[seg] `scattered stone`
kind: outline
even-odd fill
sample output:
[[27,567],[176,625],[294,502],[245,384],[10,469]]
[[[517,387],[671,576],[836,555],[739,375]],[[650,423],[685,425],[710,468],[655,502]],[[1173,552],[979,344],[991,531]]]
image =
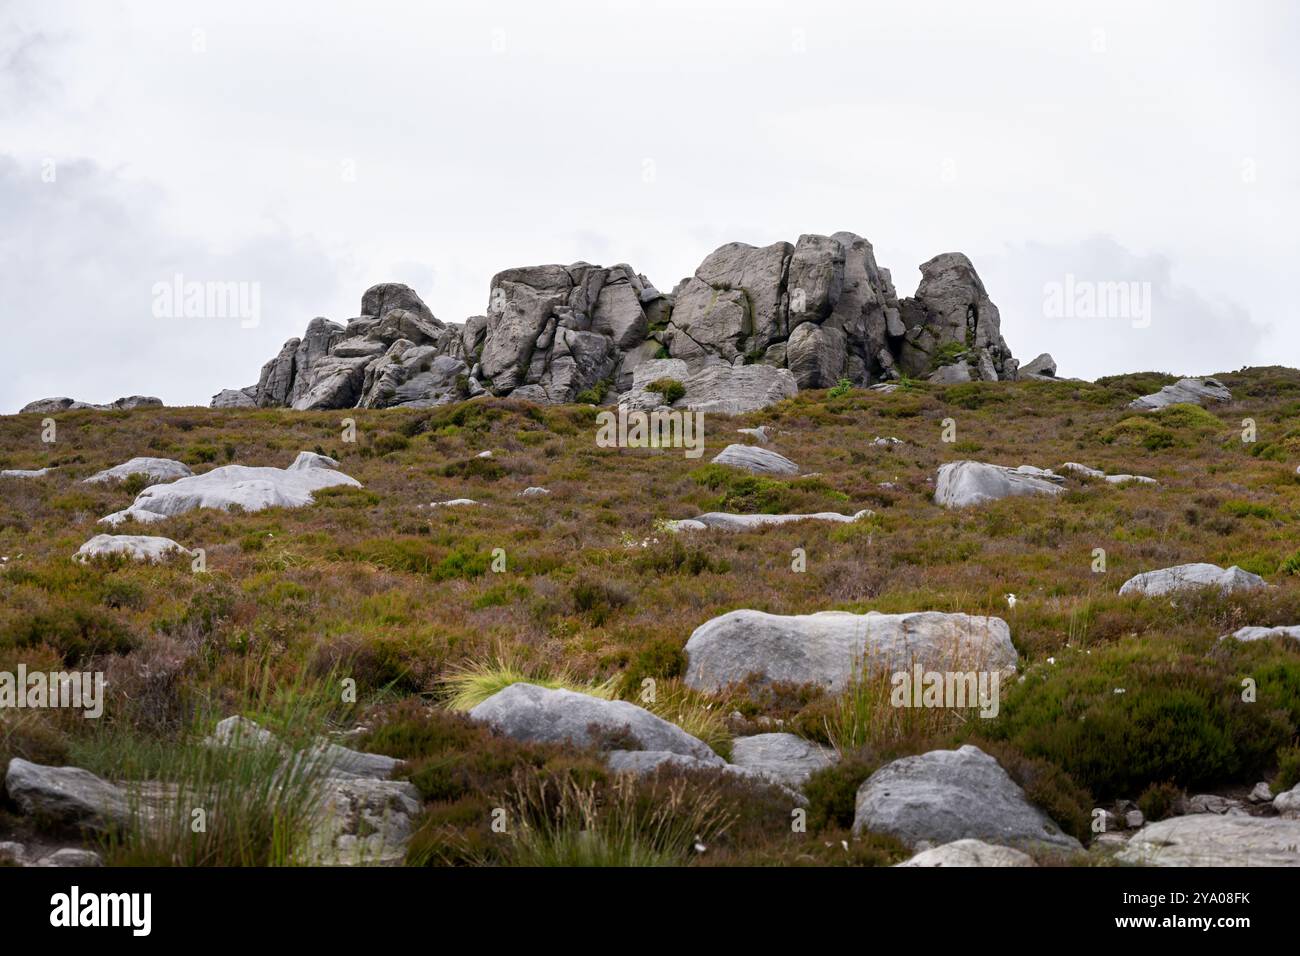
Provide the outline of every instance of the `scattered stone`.
[[1300,819],[1300,784],[1290,790],[1279,794],[1272,800],[1272,805],[1275,811],[1282,817],[1288,819]]
[[966,507],[1008,497],[1034,495],[1057,495],[1063,490],[1059,485],[1060,477],[1034,469],[1025,466],[1015,469],[973,461],[956,461],[941,466],[938,472],[934,501],[942,506],[952,508]]
[[101,483],[124,480],[132,475],[142,475],[154,483],[165,482],[192,476],[193,472],[186,464],[175,460],[146,457],[135,457],[124,463],[97,473],[85,479],[83,483]]
[[975,839],[961,839],[922,851],[906,861],[895,865],[899,867],[1033,867],[1038,866],[1032,857],[1023,852],[1009,847],[994,845]]
[[624,746],[616,748],[674,752],[716,765],[725,763],[705,743],[650,712],[626,701],[604,699],[563,689],[549,689],[526,683],[515,683],[486,699],[470,711],[470,717],[488,723],[514,739],[553,742],[567,741],[580,745],[604,742],[592,738],[593,728],[614,738],[628,736],[637,743],[635,748]]
[[851,515],[829,512],[805,514],[782,514],[778,515],[762,514],[739,514],[716,512],[707,513],[684,521],[668,522],[674,526],[672,530],[701,530],[707,528],[726,530],[752,530],[764,527],[808,520],[824,521],[842,523],[851,523],[874,514],[868,508]]
[[1173,404],[1187,403],[1201,405],[1229,402],[1233,399],[1229,389],[1217,380],[1210,378],[1199,379],[1185,378],[1156,392],[1131,401],[1128,407],[1137,409],[1150,410],[1163,408]]
[[1221,636],[1220,640],[1234,639],[1238,641],[1245,642],[1278,638],[1285,638],[1300,641],[1300,625],[1270,627],[1254,626],[1243,627],[1230,635]]
[[1205,563],[1191,563],[1138,574],[1121,585],[1120,595],[1134,593],[1157,596],[1205,587],[1216,587],[1225,592],[1259,589],[1268,586],[1263,579],[1234,565],[1226,570],[1216,565]]
[[732,744],[732,764],[763,776],[797,791],[813,773],[830,766],[838,759],[834,751],[800,737],[786,733],[769,733],[735,738]]
[[1274,798],[1269,782],[1258,782],[1251,791],[1247,798],[1250,803],[1258,804],[1263,803],[1272,803]]
[[870,443],[874,446],[881,447],[886,447],[904,444],[903,440],[892,436],[888,437],[877,437]]
[[736,610],[710,620],[696,629],[684,647],[689,660],[684,682],[697,690],[716,691],[755,676],[763,681],[797,684],[813,683],[841,691],[865,666],[893,671],[908,670],[916,663],[928,670],[947,671],[983,668],[1000,671],[1015,671],[1017,657],[1006,622],[999,618],[926,611],[903,614],[821,612],[805,615],[782,616],[751,610]]
[[1199,794],[1188,798],[1186,805],[1186,814],[1202,814],[1206,813],[1222,815],[1241,810],[1243,806],[1241,801],[1213,794]]
[[540,487],[529,487],[520,492],[520,496],[525,497],[536,497],[548,495],[551,493],[548,489]]
[[1127,846],[1115,857],[1121,862],[1151,866],[1209,867],[1214,866],[1300,866],[1300,821],[1263,817],[1201,814],[1175,817],[1149,824],[1132,837]]
[[1042,811],[1030,803],[1017,785],[995,759],[970,744],[954,750],[938,750],[893,761],[873,773],[858,790],[853,832],[887,833],[913,848],[921,843],[942,844],[968,838],[1019,848],[1037,845],[1076,851],[1083,849],[1077,840],[1066,834]]
[[1066,462],[1061,467],[1062,469],[1092,478],[1099,479],[1111,484],[1137,483],[1152,484],[1156,483],[1155,479],[1144,476],[1125,474],[1108,475],[1100,470],[1074,462]]
[[477,500],[465,498],[458,498],[445,501],[437,502],[430,502],[429,508],[465,506],[478,504]]
[[211,398],[210,407],[227,409],[232,408],[256,408],[256,386],[251,386],[240,389],[223,389]]
[[82,769],[71,767],[48,767],[15,757],[11,759],[5,778],[5,787],[9,797],[24,813],[59,826],[92,830],[104,830],[114,825],[126,825],[131,815],[126,794],[122,789]]
[[797,475],[800,468],[787,458],[772,450],[755,446],[733,444],[728,446],[713,459],[713,463],[741,468],[758,474]]
[[1144,825],[1145,819],[1141,810],[1131,810],[1125,814],[1125,826],[1130,829],[1136,829],[1140,828]]
[[37,478],[45,476],[55,469],[48,467],[43,469],[29,470],[16,469],[8,470],[0,470],[0,478]]
[[325,456],[303,451],[287,469],[230,465],[168,484],[150,486],[139,493],[131,507],[105,517],[100,522],[115,526],[127,520],[154,522],[198,508],[228,509],[238,506],[250,512],[270,507],[302,507],[313,503],[313,493],[324,488],[342,485],[362,487],[357,480],[337,471],[337,462]]
[[103,860],[99,853],[86,849],[69,847],[60,849],[40,859],[34,866],[41,867],[99,867],[103,865]]
[[765,425],[753,428],[743,428],[737,429],[737,433],[747,435],[755,439],[762,444],[767,444],[770,440],[766,430]]
[[1020,366],[1017,373],[1017,379],[1055,379],[1057,372],[1057,366],[1052,356],[1047,353],[1042,353],[1030,362]]
[[84,563],[93,559],[118,555],[123,555],[137,561],[161,562],[176,554],[191,555],[190,551],[171,539],[165,537],[99,534],[84,543],[73,558]]

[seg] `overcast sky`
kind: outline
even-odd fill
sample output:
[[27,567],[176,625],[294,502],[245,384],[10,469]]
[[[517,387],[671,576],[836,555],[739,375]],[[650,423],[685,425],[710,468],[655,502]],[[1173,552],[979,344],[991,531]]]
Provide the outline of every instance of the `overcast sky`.
[[[1288,2],[809,2],[805,0],[393,3],[0,0],[0,413],[52,394],[99,402],[141,392],[174,404],[205,404],[218,389],[254,383],[261,365],[316,314],[346,321],[369,284],[390,279],[411,284],[444,321],[485,312],[490,276],[504,267],[545,262],[627,262],[668,290],[717,245],[736,240],[759,244],[846,229],[870,238],[902,295],[915,291],[919,263],[945,250],[969,254],[1002,312],[1004,337],[1022,361],[1049,350],[1065,375],[1088,377],[1142,369],[1201,374],[1253,364],[1300,364],[1293,273],[1300,249],[1299,5]],[[260,294],[260,318],[157,316],[157,283],[185,281],[249,283]],[[1084,316],[1047,308],[1048,291],[1070,277],[1080,283],[1135,282],[1151,296],[1144,314]]]

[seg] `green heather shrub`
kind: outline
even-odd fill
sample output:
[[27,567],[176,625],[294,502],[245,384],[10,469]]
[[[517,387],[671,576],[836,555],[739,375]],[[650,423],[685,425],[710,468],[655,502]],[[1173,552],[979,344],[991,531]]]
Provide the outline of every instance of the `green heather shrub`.
[[1168,818],[1176,813],[1184,795],[1181,789],[1172,783],[1151,783],[1139,796],[1136,802],[1146,821],[1153,822]]
[[852,382],[846,378],[842,378],[828,391],[828,398],[835,399],[845,396],[851,393],[853,389]]
[[684,384],[677,380],[669,378],[661,378],[645,386],[646,390],[655,392],[661,395],[665,404],[671,405],[683,397],[686,392]]
[[1279,748],[1277,755],[1278,770],[1271,783],[1271,790],[1274,795],[1290,790],[1300,784],[1300,743],[1293,743]]

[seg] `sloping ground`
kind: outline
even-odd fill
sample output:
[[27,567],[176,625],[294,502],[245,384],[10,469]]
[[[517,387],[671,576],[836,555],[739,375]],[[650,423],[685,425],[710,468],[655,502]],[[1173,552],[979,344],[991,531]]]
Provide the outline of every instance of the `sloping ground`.
[[[1232,404],[1135,412],[1127,403],[1174,380],[1152,372],[1092,384],[1061,381],[905,385],[892,393],[807,391],[773,408],[737,418],[706,417],[706,452],[597,447],[594,406],[540,407],[493,398],[428,410],[139,409],[59,412],[57,443],[40,444],[40,415],[0,417],[0,468],[57,468],[39,478],[0,480],[0,668],[106,670],[105,721],[56,711],[0,711],[0,770],[12,755],[114,775],[149,774],[151,752],[197,724],[244,711],[272,718],[287,698],[307,699],[322,730],[361,727],[358,748],[413,760],[409,772],[430,810],[411,847],[412,862],[514,862],[492,829],[491,808],[506,805],[518,820],[536,811],[539,779],[615,788],[594,750],[504,739],[441,708],[442,680],[457,668],[502,655],[532,678],[553,674],[640,702],[647,678],[657,682],[661,717],[707,724],[686,729],[726,752],[728,734],[783,729],[841,749],[841,762],[809,780],[807,831],[791,833],[790,803],[737,777],[718,784],[713,832],[702,862],[895,862],[909,855],[888,836],[850,837],[856,789],[889,758],[978,742],[1066,832],[1088,845],[1092,809],[1142,797],[1149,816],[1160,815],[1162,789],[1227,792],[1298,772],[1290,744],[1300,731],[1300,641],[1218,642],[1238,627],[1300,625],[1300,479],[1300,371],[1269,368],[1217,376],[1235,395]],[[898,714],[865,683],[846,699],[778,685],[711,699],[681,687],[686,639],[703,622],[740,607],[789,616],[827,610],[897,613],[925,610],[999,616],[1008,623],[1024,681],[1004,683],[996,717]],[[188,559],[160,565],[70,560],[103,516],[129,506],[141,484],[85,485],[80,479],[139,455],[180,460],[199,473],[227,464],[287,466],[302,449],[329,455],[363,487],[325,488],[305,508],[248,513],[196,510],[120,534],[160,534],[205,555],[201,574]],[[1013,498],[950,511],[932,501],[938,466],[960,459],[1058,469],[1065,461],[1157,480],[1120,486],[1071,474],[1059,495]],[[1276,586],[1259,591],[1120,598],[1119,586],[1138,573],[1197,561],[1243,568]],[[798,522],[724,534],[671,534],[660,522],[711,512],[804,514],[874,512],[852,523]],[[762,476],[706,462],[757,424],[803,477]],[[23,834],[24,820],[9,803],[0,807],[0,842]],[[664,802],[695,800],[655,777]],[[462,497],[477,506],[430,509],[428,504]],[[356,422],[356,442],[344,442],[344,416]],[[1245,418],[1253,419],[1256,441],[1242,442]],[[877,435],[897,436],[902,444],[873,446]]]

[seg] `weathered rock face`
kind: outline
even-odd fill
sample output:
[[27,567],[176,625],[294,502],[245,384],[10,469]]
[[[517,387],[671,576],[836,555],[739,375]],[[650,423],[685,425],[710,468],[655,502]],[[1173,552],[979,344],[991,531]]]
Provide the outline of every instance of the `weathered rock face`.
[[1024,466],[1016,469],[973,461],[949,462],[939,468],[936,483],[935,502],[943,507],[960,508],[1008,497],[1035,495],[1055,495],[1061,492],[1061,478],[1048,471]]
[[1231,391],[1225,386],[1213,378],[1195,379],[1187,378],[1162,388],[1157,392],[1136,399],[1129,404],[1130,408],[1149,410],[1163,408],[1173,404],[1187,403],[1201,405],[1228,402],[1232,400]]
[[868,832],[888,834],[913,847],[922,843],[943,844],[966,838],[1020,848],[1036,845],[1075,851],[1083,849],[1078,841],[1064,833],[1046,814],[1031,804],[1017,785],[995,759],[970,744],[955,750],[939,750],[893,761],[873,773],[858,789],[853,833]]
[[1122,862],[1152,866],[1300,866],[1300,820],[1208,814],[1197,814],[1171,818],[1147,825],[1135,835],[1117,857]]
[[[440,322],[411,288],[397,284],[375,285],[362,296],[361,315],[343,326],[320,317],[263,367],[257,386],[221,391],[213,400],[214,407],[294,407],[299,409],[441,404],[484,393],[549,403],[622,398],[639,407],[655,401],[633,387],[636,370],[644,363],[671,359],[681,363],[673,377],[687,388],[677,407],[732,415],[767,406],[806,388],[831,387],[844,378],[858,385],[936,371],[941,381],[1016,378],[1016,364],[1000,335],[999,315],[968,258],[952,252],[925,262],[916,296],[899,302],[888,270],[878,267],[870,241],[852,233],[838,232],[830,236],[808,235],[763,247],[731,242],[714,251],[667,296],[629,265],[544,265],[507,269],[492,278],[487,313],[455,326]],[[1035,373],[1048,372],[1041,355]]]
[[[470,717],[490,724],[506,735],[521,740],[556,742],[566,741],[581,745],[601,743],[592,736],[593,729],[617,737],[626,737],[624,749],[667,751],[717,765],[725,763],[705,743],[650,712],[626,701],[605,699],[566,690],[549,689],[526,683],[515,683],[491,696],[470,711]],[[636,742],[633,747],[626,747],[626,742]]]
[[998,618],[926,611],[907,614],[853,613],[836,611],[787,616],[737,609],[698,626],[685,645],[688,663],[684,682],[695,689],[713,692],[755,676],[763,682],[821,685],[831,690],[841,690],[863,669],[905,671],[918,664],[931,671],[973,670],[1014,671],[1017,657],[1006,622]]
[[1119,594],[1141,593],[1151,597],[1185,590],[1209,587],[1216,587],[1226,592],[1264,588],[1268,584],[1260,577],[1235,566],[1225,569],[1209,563],[1193,563],[1138,574],[1124,583],[1120,589]]
[[904,373],[919,377],[928,373],[937,365],[967,364],[972,378],[1016,378],[1017,368],[1000,331],[1000,313],[990,299],[970,260],[962,253],[944,253],[921,265],[922,279],[915,296],[901,303],[902,320],[905,329],[898,365]]

